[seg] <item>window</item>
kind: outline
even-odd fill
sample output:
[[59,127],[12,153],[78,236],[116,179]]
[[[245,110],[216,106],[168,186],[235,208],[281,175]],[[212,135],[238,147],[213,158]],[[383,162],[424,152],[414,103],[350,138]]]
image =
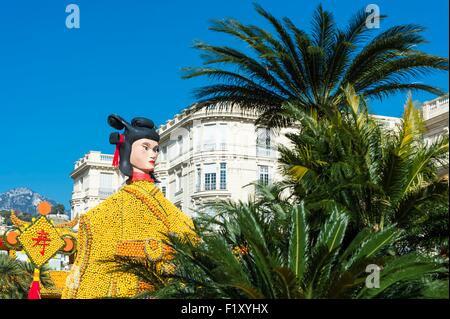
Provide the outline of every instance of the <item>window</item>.
[[177,149],[178,155],[181,155],[182,154],[183,142],[183,137],[180,135],[179,134],[177,141]]
[[271,142],[270,129],[268,128],[257,128],[257,138],[256,142],[257,148],[257,156],[269,156],[270,154]]
[[112,188],[113,174],[107,173],[100,173],[100,188],[103,189],[110,189]]
[[165,161],[166,160],[167,152],[167,146],[163,146],[161,149],[161,151],[160,155],[161,161]]
[[176,192],[180,191],[181,189],[181,173],[178,173],[176,176],[175,184],[176,188]]
[[167,180],[165,178],[161,178],[163,179],[160,179],[160,184],[158,185],[161,191],[165,198],[167,195]]
[[210,151],[215,150],[216,139],[215,136],[216,130],[216,126],[215,124],[205,125],[203,129],[203,150],[206,151]]
[[196,178],[196,192],[199,192],[201,189],[201,167],[199,166],[197,166],[196,173],[197,171]]
[[113,194],[113,174],[100,172],[100,177],[99,194],[100,198],[105,198]]
[[267,185],[269,184],[269,170],[268,166],[264,166],[260,165],[258,166],[259,174],[259,180],[262,184]]
[[216,164],[214,163],[212,164],[206,164],[204,165],[205,183],[205,190],[215,190],[216,188]]
[[229,126],[225,123],[222,123],[218,126],[219,130],[218,129],[219,136],[218,140],[219,142],[219,150],[226,150],[227,148],[228,127]]
[[220,163],[220,188],[221,190],[225,190],[226,188],[226,163]]
[[201,146],[200,144],[201,140],[200,138],[201,126],[199,125],[195,127],[195,130],[193,130],[193,142],[195,151],[201,151]]
[[215,190],[216,188],[216,173],[206,173],[205,176],[205,190]]
[[177,142],[179,141],[175,141],[171,140],[172,141],[169,141],[167,153],[166,159],[170,161],[171,160],[175,160],[178,155]]
[[85,177],[82,177],[81,181],[82,185],[82,190],[84,190],[84,191],[88,189],[89,187],[89,180],[87,176],[83,176]]
[[270,133],[270,129],[268,128],[261,128],[261,127],[257,129],[257,145],[260,146],[267,148],[270,148],[271,144]]

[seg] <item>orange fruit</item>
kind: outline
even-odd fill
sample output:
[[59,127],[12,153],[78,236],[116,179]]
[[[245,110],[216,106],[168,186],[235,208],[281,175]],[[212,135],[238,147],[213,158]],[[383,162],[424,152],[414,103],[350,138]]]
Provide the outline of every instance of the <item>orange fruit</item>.
[[43,201],[39,203],[37,207],[38,212],[42,215],[48,215],[51,211],[51,204],[45,201]]
[[11,245],[16,245],[18,241],[17,240],[17,236],[19,235],[17,231],[9,231],[7,234],[6,239],[7,243],[9,243]]
[[63,249],[65,252],[69,252],[73,250],[74,246],[73,240],[72,239],[68,237],[64,237],[65,245]]

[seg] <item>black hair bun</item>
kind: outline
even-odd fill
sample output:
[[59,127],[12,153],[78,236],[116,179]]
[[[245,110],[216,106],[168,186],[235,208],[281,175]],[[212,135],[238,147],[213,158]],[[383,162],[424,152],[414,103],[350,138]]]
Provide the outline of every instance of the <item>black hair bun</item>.
[[[120,172],[126,176],[131,177],[133,172],[133,167],[130,162],[132,144],[139,139],[148,139],[159,142],[160,137],[155,128],[155,125],[153,121],[149,119],[141,117],[136,117],[129,123],[119,116],[115,114],[108,115],[107,121],[109,125],[118,130],[125,129],[123,133],[121,134],[117,132],[111,133],[109,137],[109,142],[116,145],[116,149],[114,157],[113,165],[119,164],[118,165]],[[115,159],[119,158],[118,164],[116,160]],[[156,179],[154,179],[157,183]]]
[[119,144],[120,140],[120,134],[116,132],[112,133],[111,132],[109,139],[110,144]]
[[109,115],[107,120],[109,125],[114,128],[120,130],[122,130],[125,126],[124,120],[119,116],[114,114],[110,115]]
[[135,127],[145,127],[151,129],[155,128],[153,127],[155,126],[153,121],[149,119],[141,117],[139,117],[133,119],[131,124]]

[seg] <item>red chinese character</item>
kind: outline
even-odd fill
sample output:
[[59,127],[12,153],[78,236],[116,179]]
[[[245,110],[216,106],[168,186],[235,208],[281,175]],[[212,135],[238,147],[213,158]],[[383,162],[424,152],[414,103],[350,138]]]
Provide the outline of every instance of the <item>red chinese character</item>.
[[42,251],[41,249],[40,254],[43,256],[45,253],[45,247],[49,245],[50,244],[46,243],[52,240],[46,236],[50,235],[44,230],[42,230],[38,232],[38,237],[36,238],[32,238],[33,241],[37,241],[36,242],[32,247],[38,246],[36,245],[42,246]]

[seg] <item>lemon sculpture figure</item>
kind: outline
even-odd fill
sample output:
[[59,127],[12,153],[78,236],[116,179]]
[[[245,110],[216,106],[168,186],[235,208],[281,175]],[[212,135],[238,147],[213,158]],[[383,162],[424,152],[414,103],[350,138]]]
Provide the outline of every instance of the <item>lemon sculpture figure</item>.
[[182,236],[195,236],[192,220],[167,199],[155,184],[154,167],[159,151],[159,136],[154,127],[153,121],[145,118],[134,118],[130,124],[117,115],[109,115],[108,122],[111,126],[119,130],[125,129],[123,134],[115,133],[110,134],[110,144],[116,144],[113,165],[118,166],[123,174],[129,177],[127,184],[100,204],[81,216],[79,223],[78,244],[78,253],[61,298],[119,298],[136,296],[144,287],[133,274],[111,272],[112,265],[103,261],[112,259],[116,256],[125,256],[147,258],[161,266],[166,265],[165,261],[172,257],[169,247],[162,242],[168,233],[172,233]]

